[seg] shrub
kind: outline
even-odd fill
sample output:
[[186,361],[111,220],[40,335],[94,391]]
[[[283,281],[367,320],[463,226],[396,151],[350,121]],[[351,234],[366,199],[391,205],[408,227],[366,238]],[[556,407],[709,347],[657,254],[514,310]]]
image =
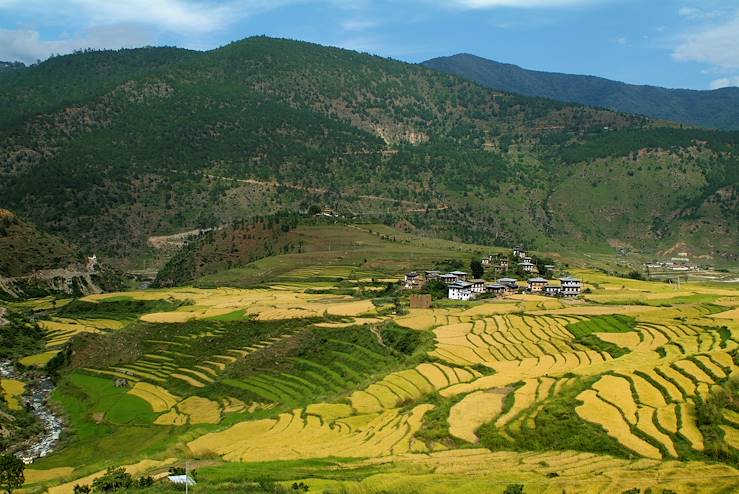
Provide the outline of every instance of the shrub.
[[524,492],[524,486],[521,484],[509,484],[505,489],[502,494],[523,494]]

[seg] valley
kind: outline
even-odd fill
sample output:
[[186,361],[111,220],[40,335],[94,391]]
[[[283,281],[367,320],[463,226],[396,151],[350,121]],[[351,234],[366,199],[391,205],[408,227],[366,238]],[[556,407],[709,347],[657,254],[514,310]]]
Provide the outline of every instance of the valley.
[[[198,492],[271,494],[622,493],[734,493],[739,485],[739,132],[706,129],[671,121],[492,89],[425,66],[296,40],[255,36],[204,51],[164,47],[80,51],[34,64],[0,64],[0,389],[0,459],[26,462],[21,494],[148,493]],[[732,130],[731,110],[699,120]]]
[[189,466],[202,492],[277,492],[302,482],[312,492],[501,492],[510,485],[522,485],[526,492],[621,492],[635,488],[669,489],[675,492],[730,492],[739,487],[739,451],[736,395],[739,364],[739,289],[735,283],[687,282],[680,285],[618,277],[587,266],[587,261],[557,261],[559,270],[584,280],[582,296],[569,299],[522,293],[464,302],[435,298],[430,308],[414,309],[399,282],[408,270],[460,268],[476,257],[506,250],[421,237],[379,225],[297,225],[305,251],[273,254],[240,266],[197,275],[190,285],[93,294],[77,298],[45,298],[5,303],[10,313],[33,313],[46,343],[20,360],[32,368],[54,359],[60,364],[51,402],[66,424],[54,453],[28,464],[23,492],[72,493],[75,485],[89,484],[109,466],[125,466],[129,473],[163,479],[140,492],[177,492],[164,478],[171,467]]

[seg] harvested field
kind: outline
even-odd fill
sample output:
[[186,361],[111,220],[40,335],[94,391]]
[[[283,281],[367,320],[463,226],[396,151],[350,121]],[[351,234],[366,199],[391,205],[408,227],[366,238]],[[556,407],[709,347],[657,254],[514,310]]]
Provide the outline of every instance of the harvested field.
[[476,443],[480,441],[475,432],[480,426],[497,418],[503,410],[503,406],[507,393],[504,391],[499,392],[493,391],[478,391],[469,394],[450,409],[449,422],[449,432],[453,436],[471,443]]
[[21,398],[25,391],[25,382],[16,379],[2,378],[0,381],[0,390],[2,390],[4,399],[6,402],[10,410],[21,410],[23,406]]
[[353,457],[376,457],[410,452],[413,441],[412,435],[420,428],[422,416],[431,409],[431,405],[418,405],[408,412],[402,413],[395,409],[386,411],[373,417],[365,424],[357,425],[355,429],[332,428],[329,423],[322,423],[318,417],[312,416],[302,419],[300,410],[282,414],[276,419],[261,420],[240,423],[222,432],[208,434],[188,443],[188,447],[195,455],[200,451],[214,451],[230,461],[260,461],[323,457],[328,456]]
[[149,403],[154,412],[163,412],[172,408],[180,399],[170,394],[166,389],[147,383],[137,382],[128,393],[143,399]]

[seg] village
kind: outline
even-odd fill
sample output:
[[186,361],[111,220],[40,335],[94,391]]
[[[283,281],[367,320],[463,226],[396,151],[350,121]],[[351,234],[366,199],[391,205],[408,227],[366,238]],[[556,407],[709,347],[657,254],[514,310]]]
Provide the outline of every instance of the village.
[[[453,300],[468,301],[473,299],[493,296],[500,297],[513,294],[523,293],[572,298],[581,294],[582,285],[579,279],[568,276],[546,278],[541,275],[551,275],[556,269],[555,264],[544,264],[528,255],[526,249],[518,247],[513,249],[510,255],[489,255],[479,261],[477,272],[471,275],[467,272],[459,270],[444,273],[437,270],[429,270],[422,273],[414,271],[405,274],[402,287],[407,290],[421,290],[433,284],[446,286],[447,299]],[[491,281],[483,279],[482,275],[486,270],[496,275],[503,274],[516,273],[518,277],[504,276]]]

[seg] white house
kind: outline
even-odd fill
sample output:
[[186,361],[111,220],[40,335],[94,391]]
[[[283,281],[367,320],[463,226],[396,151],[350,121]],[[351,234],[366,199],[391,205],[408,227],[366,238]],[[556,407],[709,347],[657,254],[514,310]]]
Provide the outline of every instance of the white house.
[[458,281],[453,283],[448,286],[448,298],[454,300],[469,300],[473,297],[472,290],[472,284],[462,281]]
[[561,288],[560,295],[564,297],[575,297],[579,295],[581,291],[581,282],[579,279],[570,277],[564,277],[559,279],[561,283]]
[[517,247],[513,249],[513,256],[516,257],[522,258],[526,256],[527,254],[526,250],[521,247]]

